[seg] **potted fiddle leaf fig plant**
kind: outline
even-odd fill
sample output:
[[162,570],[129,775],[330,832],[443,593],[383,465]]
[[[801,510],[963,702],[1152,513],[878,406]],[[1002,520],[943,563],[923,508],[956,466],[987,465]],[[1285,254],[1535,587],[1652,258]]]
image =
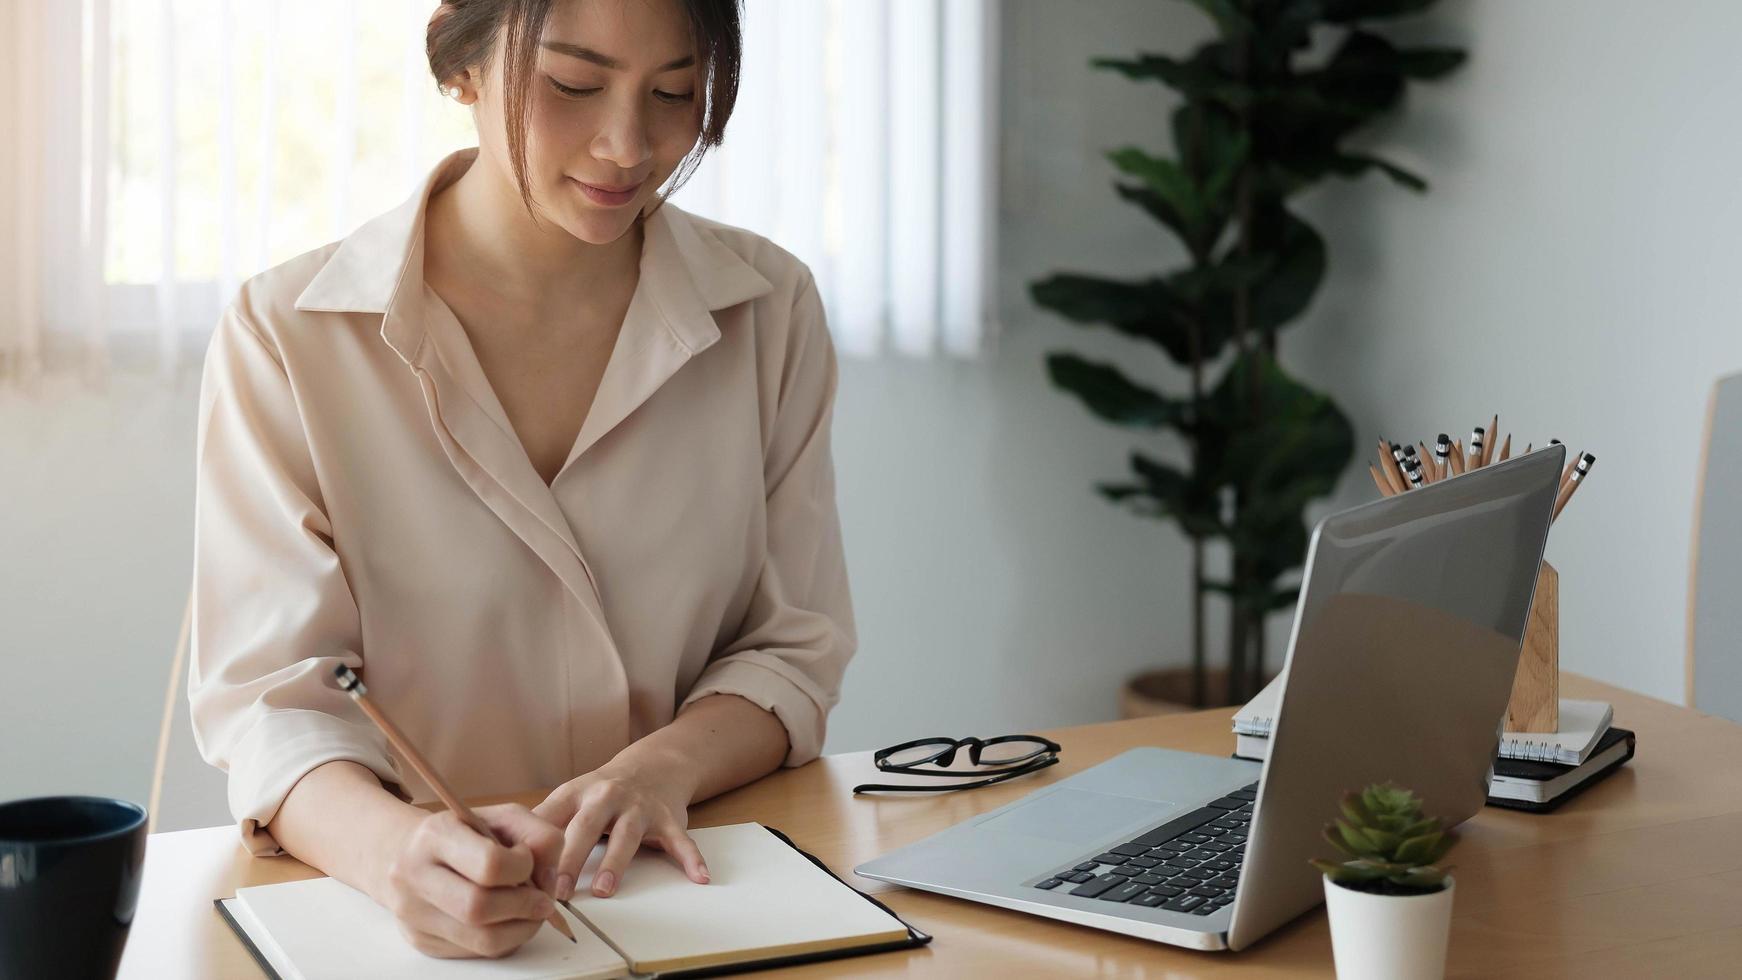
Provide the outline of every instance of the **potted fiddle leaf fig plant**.
[[[1379,174],[1412,191],[1426,190],[1423,178],[1346,140],[1398,109],[1410,84],[1440,78],[1464,62],[1462,50],[1401,44],[1385,37],[1380,23],[1429,9],[1437,0],[1188,0],[1214,21],[1215,35],[1184,57],[1151,53],[1094,60],[1093,66],[1165,88],[1172,154],[1127,145],[1108,151],[1118,195],[1159,223],[1179,244],[1180,264],[1135,280],[1061,271],[1029,285],[1034,303],[1076,323],[1101,326],[1161,351],[1184,370],[1185,391],[1168,391],[1120,366],[1057,350],[1046,359],[1049,378],[1101,419],[1119,426],[1176,433],[1180,450],[1167,459],[1133,451],[1125,476],[1096,486],[1103,498],[1145,516],[1174,522],[1190,545],[1190,667],[1159,666],[1128,680],[1120,701],[1125,716],[1244,702],[1269,680],[1277,658],[1265,646],[1269,617],[1293,608],[1308,541],[1307,506],[1332,491],[1353,455],[1354,429],[1334,401],[1285,370],[1278,335],[1306,312],[1328,268],[1327,242],[1304,217],[1298,198],[1327,179]],[[1213,597],[1226,614],[1223,668],[1208,663],[1207,621]]]
[[1420,800],[1409,790],[1385,782],[1342,797],[1342,815],[1324,829],[1324,838],[1342,855],[1336,860],[1314,859],[1311,863],[1323,873],[1335,966],[1339,980],[1438,980],[1443,977],[1455,881],[1445,870],[1437,866],[1454,842],[1439,818],[1423,816]]

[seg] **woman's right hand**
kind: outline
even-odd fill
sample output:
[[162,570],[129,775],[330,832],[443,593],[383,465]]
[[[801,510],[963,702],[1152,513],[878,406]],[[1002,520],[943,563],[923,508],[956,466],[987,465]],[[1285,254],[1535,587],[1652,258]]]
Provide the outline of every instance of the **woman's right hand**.
[[562,831],[516,803],[474,809],[496,832],[501,842],[484,838],[446,810],[422,816],[386,868],[379,899],[396,917],[403,933],[418,951],[437,958],[501,957],[513,952],[537,933],[553,910],[554,873],[565,841]]

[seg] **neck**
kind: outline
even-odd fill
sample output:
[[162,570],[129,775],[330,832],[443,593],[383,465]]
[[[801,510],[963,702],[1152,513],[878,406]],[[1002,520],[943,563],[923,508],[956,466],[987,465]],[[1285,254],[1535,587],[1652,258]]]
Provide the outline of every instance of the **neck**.
[[[521,309],[566,307],[590,297],[616,294],[611,287],[637,275],[642,245],[642,229],[639,221],[615,241],[597,245],[578,238],[549,220],[535,221],[524,205],[511,174],[497,173],[482,152],[458,179],[430,199],[426,219],[426,246],[441,250],[441,265],[450,270],[464,270],[466,281]],[[436,229],[436,235],[427,237],[427,229]]]

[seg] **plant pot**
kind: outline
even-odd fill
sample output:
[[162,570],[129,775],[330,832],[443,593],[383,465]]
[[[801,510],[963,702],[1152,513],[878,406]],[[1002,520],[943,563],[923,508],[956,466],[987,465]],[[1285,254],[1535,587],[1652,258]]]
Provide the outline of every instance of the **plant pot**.
[[1386,895],[1357,891],[1324,879],[1324,884],[1336,973],[1340,980],[1442,980],[1444,973],[1450,921],[1453,904],[1454,880],[1448,875],[1443,890],[1419,895]]
[[1192,670],[1188,667],[1173,667],[1141,673],[1126,680],[1119,693],[1119,712],[1122,719],[1148,717],[1229,705],[1237,702],[1228,697],[1228,676],[1225,668],[1207,669],[1205,676],[1205,699],[1202,705],[1192,704]]

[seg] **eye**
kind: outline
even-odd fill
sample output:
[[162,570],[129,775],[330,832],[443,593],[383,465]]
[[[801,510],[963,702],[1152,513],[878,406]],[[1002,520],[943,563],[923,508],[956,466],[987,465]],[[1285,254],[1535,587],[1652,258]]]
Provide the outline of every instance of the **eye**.
[[600,90],[599,88],[575,88],[563,84],[552,77],[547,76],[547,80],[558,93],[569,98],[576,98],[594,93]]
[[679,104],[691,101],[694,97],[694,92],[684,93],[672,93],[656,90],[654,93],[655,97],[665,102],[672,104]]

